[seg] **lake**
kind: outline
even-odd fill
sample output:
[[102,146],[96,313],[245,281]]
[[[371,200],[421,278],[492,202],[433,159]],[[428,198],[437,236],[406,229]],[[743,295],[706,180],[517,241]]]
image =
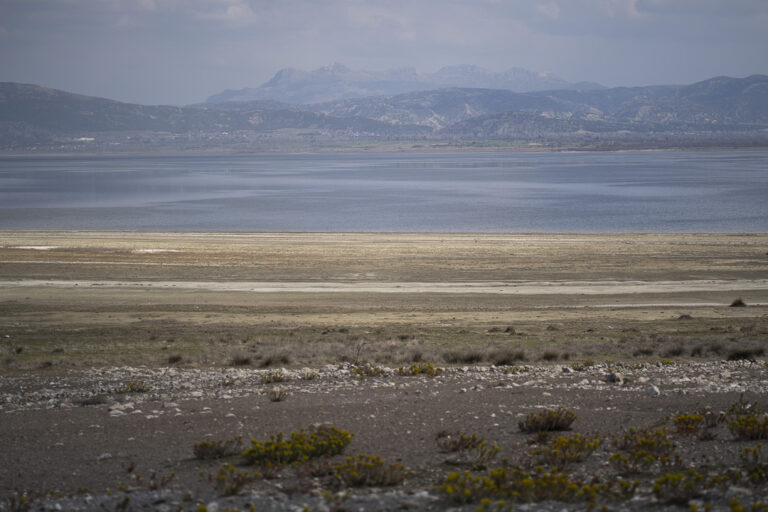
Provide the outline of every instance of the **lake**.
[[175,231],[275,231],[380,232],[384,231],[451,232],[768,232],[768,151],[701,151],[687,152],[555,153],[439,153],[165,156],[0,156],[0,229],[65,229]]

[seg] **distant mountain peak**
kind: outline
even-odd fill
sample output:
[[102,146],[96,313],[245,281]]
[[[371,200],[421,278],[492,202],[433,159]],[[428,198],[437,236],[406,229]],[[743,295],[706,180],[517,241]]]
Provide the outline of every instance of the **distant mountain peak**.
[[448,87],[502,89],[517,92],[525,92],[558,89],[602,88],[596,84],[572,84],[549,72],[535,72],[520,68],[512,68],[504,72],[494,72],[473,64],[462,64],[445,66],[433,73],[419,73],[416,69],[409,67],[380,72],[354,70],[338,62],[309,71],[287,68],[281,69],[270,80],[259,87],[242,89],[236,91],[228,90],[208,98],[207,103],[216,103],[235,101],[273,100],[296,104],[308,104],[370,96],[389,95]]

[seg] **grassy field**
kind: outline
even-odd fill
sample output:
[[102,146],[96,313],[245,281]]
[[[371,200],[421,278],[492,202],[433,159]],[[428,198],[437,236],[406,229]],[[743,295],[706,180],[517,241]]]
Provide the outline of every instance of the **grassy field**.
[[[56,371],[103,365],[174,365],[207,367],[235,364],[257,366],[310,366],[343,361],[372,361],[391,365],[423,360],[452,364],[517,362],[522,360],[558,362],[587,358],[602,360],[715,359],[760,355],[768,346],[768,235],[680,234],[249,234],[80,232],[0,232],[0,372]],[[748,307],[729,307],[735,298],[742,298]]]

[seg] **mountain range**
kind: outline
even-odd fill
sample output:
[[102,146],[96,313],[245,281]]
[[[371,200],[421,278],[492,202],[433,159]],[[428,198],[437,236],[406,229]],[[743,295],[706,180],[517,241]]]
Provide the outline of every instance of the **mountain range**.
[[427,141],[515,141],[559,144],[574,141],[587,141],[588,145],[599,146],[595,141],[645,141],[641,144],[651,148],[661,140],[673,139],[695,145],[697,140],[722,141],[745,136],[756,145],[768,145],[768,75],[755,75],[744,78],[717,77],[686,86],[658,86],[581,90],[565,89],[519,93],[504,89],[454,87],[339,100],[310,104],[290,104],[273,100],[225,101],[180,107],[136,105],[75,94],[28,84],[0,83],[0,150],[84,150],[229,149],[260,150],[288,140],[301,145],[317,142],[336,143],[347,141],[410,141],[415,145]]
[[259,87],[224,91],[207,99],[206,103],[243,102],[258,100],[275,100],[295,104],[308,104],[371,96],[394,95],[411,92],[451,87],[458,88],[481,88],[509,90],[515,92],[524,92],[561,89],[590,90],[603,88],[600,84],[586,82],[571,83],[550,73],[534,72],[521,68],[512,68],[503,72],[495,72],[471,65],[464,65],[444,67],[434,73],[419,73],[413,68],[403,68],[382,72],[352,70],[338,63],[311,71],[306,71],[288,68],[278,71],[272,79]]

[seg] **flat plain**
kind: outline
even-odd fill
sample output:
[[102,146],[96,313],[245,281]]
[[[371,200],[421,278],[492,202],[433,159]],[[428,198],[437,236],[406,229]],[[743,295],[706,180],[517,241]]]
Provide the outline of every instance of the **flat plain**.
[[[0,405],[3,415],[0,433],[9,463],[0,470],[1,492],[9,498],[17,488],[39,498],[50,489],[66,495],[84,486],[97,496],[122,487],[158,490],[133,474],[133,467],[179,473],[167,487],[187,490],[165,501],[189,506],[218,499],[201,472],[215,474],[219,464],[192,459],[192,444],[207,439],[263,437],[326,420],[355,432],[354,450],[382,454],[415,470],[398,492],[417,497],[415,508],[445,508],[446,502],[432,500],[441,481],[453,469],[435,449],[433,435],[447,428],[478,432],[501,444],[507,457],[524,450],[527,437],[516,428],[519,417],[543,407],[560,405],[578,408],[577,431],[619,432],[622,427],[655,425],[672,415],[708,405],[726,410],[744,391],[766,408],[764,358],[768,343],[768,234],[384,234],[59,232],[0,231]],[[288,492],[288,482],[304,480],[291,473],[252,485],[264,496],[314,496],[320,502],[321,476]],[[292,376],[285,400],[266,400],[274,386],[261,378],[279,367]],[[687,446],[688,454],[704,457],[721,449],[728,465],[735,460],[725,431],[714,446]],[[398,376],[397,368],[429,363],[446,369],[438,378]],[[145,382],[150,392],[119,393],[130,382]],[[360,379],[358,368],[387,368],[383,374]],[[622,373],[627,382],[610,382],[609,373]],[[319,380],[302,380],[317,368]],[[637,507],[659,504],[651,497]]]

